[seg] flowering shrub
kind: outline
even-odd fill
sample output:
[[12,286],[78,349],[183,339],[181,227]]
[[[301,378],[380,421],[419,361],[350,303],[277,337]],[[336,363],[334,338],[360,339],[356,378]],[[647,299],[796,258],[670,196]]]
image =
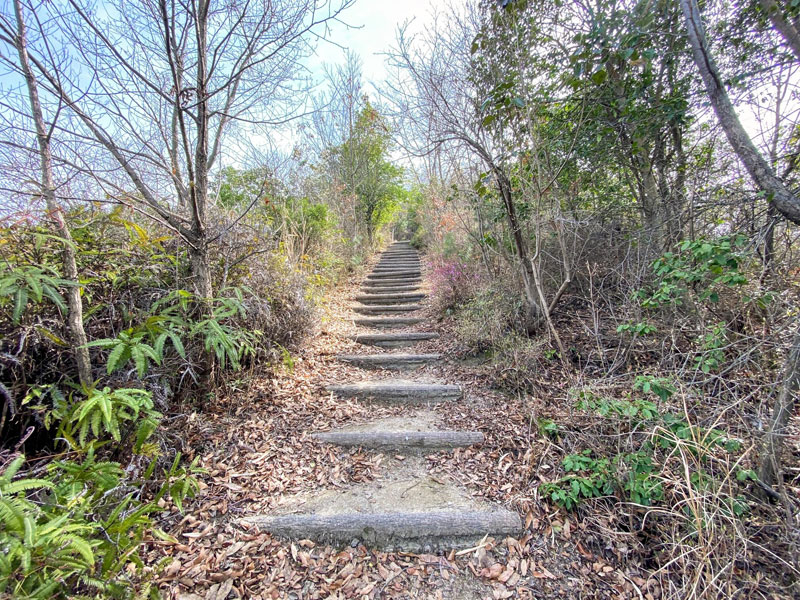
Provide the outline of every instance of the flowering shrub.
[[441,312],[447,312],[463,305],[473,297],[481,282],[480,272],[469,264],[458,259],[440,259],[430,264],[433,302]]

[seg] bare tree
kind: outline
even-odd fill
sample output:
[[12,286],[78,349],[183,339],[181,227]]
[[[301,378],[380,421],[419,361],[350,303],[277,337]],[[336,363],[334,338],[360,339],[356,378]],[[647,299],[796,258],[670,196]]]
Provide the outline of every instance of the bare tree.
[[[760,153],[742,125],[731,102],[710,52],[700,12],[696,0],[681,0],[681,5],[696,66],[703,80],[712,106],[719,122],[731,146],[760,190],[766,194],[771,205],[787,219],[795,223],[800,223],[800,197],[793,193],[776,174],[771,165]],[[800,383],[800,328],[795,335],[783,372],[783,384],[775,402],[766,436],[758,477],[765,485],[773,485],[777,479],[783,440],[794,406],[794,397]]]
[[[117,171],[100,182],[111,196],[136,204],[138,209],[172,229],[184,241],[188,249],[195,292],[204,299],[213,295],[209,250],[226,226],[216,230],[208,223],[210,173],[225,152],[225,137],[237,125],[244,135],[256,124],[281,125],[304,113],[308,107],[299,99],[308,87],[297,79],[302,70],[301,60],[311,50],[311,36],[322,36],[324,24],[352,4],[353,0],[299,0],[275,3],[258,0],[231,2],[204,0],[124,0],[99,12],[79,0],[68,0],[66,5],[37,7],[52,22],[60,24],[60,44],[69,47],[75,72],[66,72],[51,61],[45,46],[30,54],[30,62],[42,77],[42,87],[65,104],[75,121],[69,134],[82,146],[102,149],[116,163]],[[0,26],[0,39],[9,43],[14,38],[6,26]]]
[[83,324],[83,308],[79,278],[76,260],[76,249],[65,217],[64,210],[57,200],[50,139],[54,126],[47,127],[39,96],[37,79],[31,67],[27,51],[27,38],[24,12],[21,0],[14,0],[14,13],[16,21],[16,34],[13,39],[17,51],[20,69],[24,77],[28,93],[31,117],[35,127],[40,165],[41,179],[40,192],[45,201],[48,215],[63,245],[62,260],[64,276],[71,284],[67,291],[68,303],[68,324],[73,351],[77,365],[80,383],[88,387],[93,383],[90,355],[86,345],[88,341]]
[[[415,156],[427,156],[447,152],[471,155],[482,162],[487,174],[477,185],[483,195],[495,197],[502,207],[508,233],[514,252],[507,257],[521,280],[528,328],[532,331],[546,324],[560,347],[560,338],[549,315],[572,277],[572,267],[565,268],[554,296],[548,300],[541,265],[544,258],[540,235],[546,227],[558,237],[564,230],[557,225],[561,216],[552,211],[559,203],[558,177],[572,156],[575,129],[564,129],[557,143],[541,134],[548,118],[530,98],[549,84],[544,77],[532,73],[532,53],[540,51],[535,46],[536,31],[512,22],[515,16],[493,11],[483,14],[473,5],[464,10],[437,16],[430,28],[420,34],[412,35],[405,28],[398,33],[397,47],[389,57],[398,74],[384,95],[404,129],[403,145]],[[581,106],[578,102],[571,116],[579,129],[583,118]]]
[[715,62],[710,54],[700,12],[696,0],[680,0],[695,64],[705,85],[713,109],[731,147],[742,162],[756,185],[766,194],[770,201],[783,216],[794,223],[800,223],[800,198],[791,192],[776,174],[770,164],[760,153],[742,125],[724,86]]

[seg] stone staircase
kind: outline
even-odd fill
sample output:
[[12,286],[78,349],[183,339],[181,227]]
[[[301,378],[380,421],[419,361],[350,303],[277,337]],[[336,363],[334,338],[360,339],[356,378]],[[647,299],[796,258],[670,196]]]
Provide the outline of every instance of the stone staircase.
[[[413,372],[442,360],[440,354],[392,353],[339,354],[336,359],[351,366],[381,373],[403,371],[405,379],[378,376],[371,380],[326,386],[328,392],[342,398],[357,398],[360,402],[398,404],[409,407],[404,415],[312,435],[316,442],[344,447],[357,447],[396,455],[377,481],[341,489],[321,491],[312,498],[286,498],[273,514],[247,518],[247,522],[275,535],[295,539],[307,539],[340,545],[362,543],[370,547],[415,552],[445,551],[475,545],[487,536],[501,537],[520,533],[522,526],[518,513],[476,500],[460,485],[429,476],[423,455],[481,443],[484,438],[482,432],[442,430],[437,425],[437,415],[430,407],[447,402],[464,402],[461,386],[428,379]],[[422,310],[426,295],[420,291],[422,271],[418,253],[408,242],[393,243],[383,254],[355,298],[360,304],[352,307],[357,314],[378,316],[353,317],[356,326],[373,329],[403,328],[424,323],[424,319],[414,315]],[[350,338],[366,347],[393,348],[409,347],[439,337],[435,332],[405,331],[360,334]]]

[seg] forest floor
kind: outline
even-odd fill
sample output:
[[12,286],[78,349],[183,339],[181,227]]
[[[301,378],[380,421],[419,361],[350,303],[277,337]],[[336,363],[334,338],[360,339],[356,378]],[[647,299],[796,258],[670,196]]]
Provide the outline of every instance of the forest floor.
[[[536,415],[552,413],[552,399],[566,397],[566,381],[544,372],[538,386],[545,393],[513,397],[490,388],[489,377],[481,365],[455,359],[457,342],[451,325],[428,318],[424,329],[437,329],[442,337],[414,346],[413,352],[441,352],[446,360],[417,370],[417,375],[463,386],[465,397],[430,408],[439,422],[451,429],[478,430],[485,434],[484,444],[454,451],[444,451],[422,458],[431,477],[457,482],[474,497],[519,511],[525,527],[520,538],[488,539],[479,547],[443,555],[375,551],[362,546],[338,548],[313,543],[282,540],[243,524],[242,518],[271,512],[290,494],[294,501],[321,491],[365,484],[380,478],[390,464],[409,457],[328,446],[311,439],[310,433],[387,417],[401,417],[414,408],[378,406],[338,399],[325,391],[325,384],[374,378],[374,374],[337,362],[334,355],[366,350],[347,338],[358,331],[352,322],[351,301],[363,276],[361,271],[328,295],[318,330],[293,357],[294,364],[276,371],[254,372],[197,413],[190,412],[172,421],[173,437],[182,440],[184,454],[205,468],[200,494],[179,513],[175,507],[161,526],[175,541],[151,541],[146,563],[164,568],[151,570],[165,598],[188,600],[238,598],[627,598],[656,600],[665,595],[662,579],[651,577],[642,562],[635,535],[621,536],[614,516],[568,513],[536,498],[537,483],[547,480],[561,457],[551,440],[537,432]],[[374,347],[370,352],[391,352]]]

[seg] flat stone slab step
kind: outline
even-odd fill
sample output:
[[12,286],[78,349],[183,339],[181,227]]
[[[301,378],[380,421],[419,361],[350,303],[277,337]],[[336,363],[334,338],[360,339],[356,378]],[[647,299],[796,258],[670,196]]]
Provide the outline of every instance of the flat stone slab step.
[[369,279],[365,280],[361,285],[375,288],[382,287],[389,287],[401,285],[413,285],[420,284],[422,280],[419,276],[407,276],[409,277],[397,278],[375,279],[376,280]]
[[413,369],[441,359],[441,354],[373,354],[371,355],[338,355],[337,360],[355,365],[364,368],[402,370]]
[[449,400],[460,398],[463,393],[459,385],[431,383],[419,383],[402,380],[384,380],[375,382],[362,382],[350,384],[341,384],[329,385],[325,389],[341,397],[371,400],[378,402],[408,404],[422,404],[443,402]]
[[383,314],[392,314],[414,312],[422,309],[425,307],[419,304],[408,303],[406,304],[393,304],[364,306],[357,306],[352,308],[353,311],[357,313],[366,315]]
[[403,327],[418,324],[425,320],[421,318],[411,317],[365,317],[354,319],[354,323],[358,326],[364,327],[381,328],[390,328]]
[[378,263],[375,265],[375,269],[380,269],[384,270],[391,269],[414,269],[419,270],[421,266],[419,262],[400,262],[396,263],[392,262],[390,263]]
[[420,270],[401,270],[399,271],[395,271],[372,273],[367,275],[367,279],[415,279],[420,278]]
[[478,444],[484,442],[484,433],[475,431],[338,431],[311,434],[313,438],[318,441],[335,445],[350,447],[361,447],[375,449],[412,450],[439,449],[448,449]]
[[361,344],[385,348],[396,348],[412,346],[423,341],[438,339],[439,335],[434,332],[406,332],[404,333],[370,334],[357,335],[350,338],[354,341]]
[[416,512],[356,512],[340,514],[303,514],[251,517],[244,521],[274,535],[294,539],[310,539],[316,542],[347,545],[356,540],[369,547],[405,549],[411,551],[429,549],[441,550],[454,548],[469,547],[488,535],[500,538],[520,533],[522,526],[521,518],[517,513],[503,509],[488,510],[439,510]]
[[418,262],[391,262],[389,263],[377,263],[374,268],[386,270],[391,269],[412,269],[419,270],[422,265]]
[[419,274],[421,273],[419,267],[375,267],[371,272],[371,274],[384,274],[400,272],[405,273],[409,272]]
[[408,293],[416,292],[422,287],[416,283],[412,285],[402,286],[368,286],[366,285],[362,286],[361,291],[370,294],[385,294]]
[[417,302],[427,297],[425,293],[412,292],[410,293],[398,293],[364,294],[355,296],[355,300],[364,304],[396,304],[404,302]]

